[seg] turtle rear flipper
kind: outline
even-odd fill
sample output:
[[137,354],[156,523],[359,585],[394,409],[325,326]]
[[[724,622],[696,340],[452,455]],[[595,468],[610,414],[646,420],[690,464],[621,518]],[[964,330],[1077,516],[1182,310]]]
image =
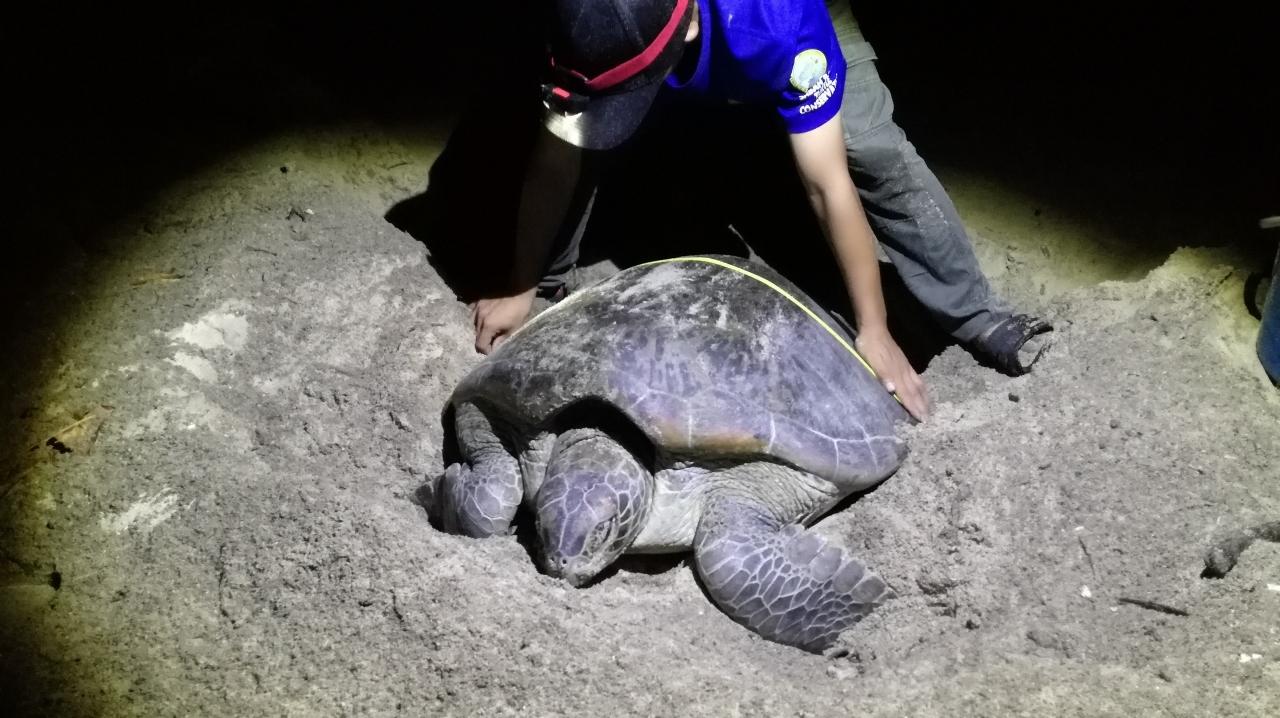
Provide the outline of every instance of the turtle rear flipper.
[[748,498],[721,495],[709,498],[695,538],[695,558],[699,573],[710,596],[730,617],[766,638],[817,653],[831,646],[841,633],[894,595],[885,582],[858,560],[797,524],[783,524],[775,519],[765,506]]

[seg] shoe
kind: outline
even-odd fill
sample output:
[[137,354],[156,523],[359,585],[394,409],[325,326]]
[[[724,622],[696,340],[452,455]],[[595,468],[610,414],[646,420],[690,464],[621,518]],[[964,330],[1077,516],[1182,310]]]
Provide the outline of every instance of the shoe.
[[579,269],[577,264],[572,264],[566,269],[558,269],[542,279],[537,288],[535,296],[546,300],[551,304],[556,304],[568,297],[571,293],[581,287],[579,280]]
[[1019,314],[1008,318],[989,328],[972,343],[974,351],[994,364],[999,369],[1012,377],[1027,374],[1052,342],[1039,337],[1053,330],[1052,324],[1031,315]]
[[560,284],[547,287],[539,286],[536,292],[535,296],[546,300],[552,304],[558,303],[568,296],[568,290],[566,284]]

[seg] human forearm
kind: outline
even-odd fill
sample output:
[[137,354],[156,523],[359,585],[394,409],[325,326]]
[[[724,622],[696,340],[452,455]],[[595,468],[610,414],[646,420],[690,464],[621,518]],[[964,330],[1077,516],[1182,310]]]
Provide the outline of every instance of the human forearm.
[[554,239],[565,218],[582,173],[582,151],[552,136],[546,129],[540,129],[526,171],[517,218],[512,283],[514,292],[531,292],[542,278]]
[[923,419],[929,412],[929,402],[923,382],[909,363],[889,331],[873,236],[851,183],[847,191],[810,193],[815,210],[828,236],[854,306],[857,331],[855,345],[861,355],[890,392],[894,392],[913,416]]
[[537,286],[545,271],[554,238],[564,219],[581,174],[582,153],[542,129],[535,143],[527,168],[518,211],[514,252],[509,289],[499,295],[481,298],[472,304],[472,318],[476,331],[476,351],[487,354],[525,321],[531,309]]
[[860,333],[887,332],[887,317],[873,235],[867,222],[855,190],[850,181],[846,187],[815,187],[810,190],[810,200],[832,248],[854,308],[855,321]]
[[815,213],[832,248],[854,309],[854,318],[860,333],[888,334],[885,304],[882,292],[874,238],[848,170],[840,115],[836,116],[818,128],[806,133],[791,135],[791,141],[800,175]]
[[811,132],[792,136],[792,143],[800,172],[814,210],[831,246],[852,301],[858,330],[855,345],[860,355],[889,391],[896,392],[907,409],[918,418],[927,416],[929,406],[923,383],[889,333],[874,238],[852,181],[848,173],[839,115]]

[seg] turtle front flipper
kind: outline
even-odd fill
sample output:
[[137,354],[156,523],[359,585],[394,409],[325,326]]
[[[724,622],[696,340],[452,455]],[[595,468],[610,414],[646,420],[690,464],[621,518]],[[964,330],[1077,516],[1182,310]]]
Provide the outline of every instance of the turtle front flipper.
[[455,408],[455,427],[464,462],[450,465],[434,486],[430,510],[444,531],[480,538],[509,533],[516,513],[523,496],[523,486],[519,464],[513,453],[495,431],[488,417],[476,405],[465,403]]
[[747,497],[721,494],[709,497],[695,537],[695,558],[700,575],[710,596],[728,616],[768,639],[819,653],[832,645],[841,632],[859,621],[894,594],[880,577],[866,569],[864,564],[800,525],[778,521],[763,503]]

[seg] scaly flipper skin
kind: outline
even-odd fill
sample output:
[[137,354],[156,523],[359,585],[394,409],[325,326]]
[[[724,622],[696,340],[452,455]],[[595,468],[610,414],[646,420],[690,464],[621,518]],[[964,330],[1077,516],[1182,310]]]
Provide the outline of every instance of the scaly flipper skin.
[[695,537],[695,558],[698,571],[709,594],[725,614],[768,639],[818,653],[830,647],[842,632],[853,625],[894,595],[880,577],[866,570],[866,565],[797,524],[783,524],[764,505],[748,497],[724,493],[709,497]]
[[515,515],[523,496],[523,489],[518,461],[503,445],[485,414],[473,404],[466,403],[457,407],[455,418],[460,447],[466,464],[456,463],[448,467],[434,493],[441,528],[449,532],[480,538],[509,533]]

